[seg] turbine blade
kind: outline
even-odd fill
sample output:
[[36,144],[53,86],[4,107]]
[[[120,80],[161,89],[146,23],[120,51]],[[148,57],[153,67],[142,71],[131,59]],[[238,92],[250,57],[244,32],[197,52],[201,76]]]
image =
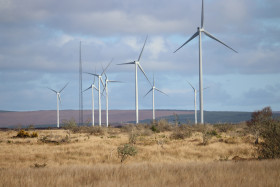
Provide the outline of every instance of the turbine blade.
[[105,88],[104,83],[102,79],[101,77],[100,79],[103,86],[103,88],[104,86]]
[[55,93],[59,93],[58,92],[52,89],[47,87],[47,88]]
[[102,64],[102,68],[106,79],[108,79],[106,73],[105,73],[103,65]]
[[188,81],[187,81],[189,84],[193,89],[194,90],[195,90],[194,86]]
[[58,92],[60,93],[64,90],[69,83],[69,82]]
[[98,88],[94,85],[93,84],[93,88],[97,89],[95,90],[98,91]]
[[208,32],[204,30],[203,32],[209,37],[224,45],[225,46],[235,52],[238,53],[238,52],[224,43],[209,33]]
[[153,86],[155,86],[154,73],[153,75]]
[[204,90],[210,88],[209,86],[204,88],[202,89]]
[[124,65],[131,64],[135,64],[135,60],[134,62],[131,62],[118,64],[116,65]]
[[175,53],[185,45],[197,36],[199,35],[199,34],[198,30],[194,35],[181,46],[175,51],[173,52]]
[[[113,60],[113,58],[103,71],[101,75],[102,76],[111,64]],[[103,69],[103,66],[102,67]]]
[[92,88],[92,86],[90,86],[90,87],[84,90],[83,92],[84,92]]
[[123,83],[120,81],[109,80],[106,82],[114,82],[117,83],[115,82],[119,83]]
[[138,63],[140,61],[143,51],[145,47],[148,36],[149,35],[147,35],[142,49],[138,59]]
[[105,90],[105,87],[104,86],[102,93],[101,92],[102,96]]
[[146,97],[153,89],[154,88],[151,89],[146,93],[144,97]]
[[137,64],[140,69],[150,84],[152,87],[152,85],[146,74],[140,64],[139,62],[138,64]]
[[203,28],[204,24],[204,0],[202,0],[202,6],[201,19],[201,28]]
[[84,72],[84,73],[98,77],[99,77],[99,75],[95,73]]
[[158,92],[162,92],[160,93],[167,95],[165,96],[169,96],[167,94],[157,88],[154,89],[158,91]]

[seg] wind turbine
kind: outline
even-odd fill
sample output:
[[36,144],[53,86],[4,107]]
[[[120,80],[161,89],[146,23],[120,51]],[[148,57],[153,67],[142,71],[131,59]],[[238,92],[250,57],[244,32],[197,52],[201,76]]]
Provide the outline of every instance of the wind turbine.
[[105,72],[104,71],[105,79],[105,86],[102,93],[103,93],[105,89],[106,93],[106,125],[108,128],[108,122],[109,124],[108,119],[108,83],[111,82],[116,82],[114,83],[119,82],[120,84],[120,81],[109,80]]
[[102,76],[105,72],[107,68],[108,68],[111,63],[109,63],[106,68],[105,68],[101,74],[92,73],[84,72],[91,75],[95,75],[93,76],[98,77],[98,96],[99,112],[99,126],[101,126],[101,100],[100,85],[100,81],[102,84],[104,88],[104,82],[103,84]]
[[[196,99],[197,91],[192,84],[188,81],[189,85],[193,88],[194,92],[194,100],[195,114],[195,124],[197,124],[197,112],[196,107],[197,109],[196,104]],[[204,90],[210,87],[207,87],[202,90]]]
[[197,124],[197,112],[196,107],[197,109],[196,104],[196,99],[197,91],[194,87],[190,82],[188,82],[191,87],[193,88],[194,92],[194,100],[195,114],[195,124]]
[[147,96],[152,90],[152,94],[153,100],[152,98],[153,106],[153,122],[155,119],[155,109],[154,96],[155,90],[163,94],[167,95],[167,94],[155,87],[154,75],[153,77],[153,84],[152,88],[148,91],[144,97]]
[[90,89],[92,89],[92,126],[94,126],[94,90],[95,88],[98,92],[98,90],[94,84],[95,82],[95,77],[94,75],[94,80],[90,87],[84,90],[84,92]]
[[150,84],[151,86],[151,84],[143,69],[140,64],[140,60],[144,49],[145,47],[148,36],[147,36],[142,49],[139,56],[137,61],[129,62],[127,63],[117,64],[120,65],[135,64],[135,106],[136,110],[135,108],[136,114],[136,124],[140,123],[139,122],[138,111],[138,87],[137,72],[138,66],[139,68],[142,72]]
[[56,93],[57,97],[57,128],[59,128],[59,103],[61,103],[60,93],[63,91],[68,84],[68,83],[59,91],[53,90],[55,89],[47,88],[49,89],[55,93]]
[[202,0],[202,4],[201,21],[201,28],[199,27],[197,28],[197,32],[192,36],[191,36],[189,40],[188,40],[173,53],[175,53],[176,52],[192,40],[196,37],[199,36],[199,81],[200,99],[200,110],[201,118],[200,123],[203,124],[204,124],[203,105],[203,88],[202,69],[202,50],[201,37],[202,33],[214,40],[215,40],[233,51],[237,53],[234,49],[230,47],[223,42],[218,39],[212,35],[204,29],[204,0]]

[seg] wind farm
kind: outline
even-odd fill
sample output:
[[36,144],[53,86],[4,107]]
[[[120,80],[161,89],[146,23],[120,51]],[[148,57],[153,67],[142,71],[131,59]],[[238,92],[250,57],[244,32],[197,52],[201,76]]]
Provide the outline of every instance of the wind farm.
[[0,42],[0,182],[2,186],[184,186],[280,186],[280,117],[280,64],[279,11],[280,5],[278,1],[206,0],[171,1],[89,1],[77,2],[73,0],[63,1],[40,1],[30,0],[21,7],[16,1],[1,1],[0,24],[1,31]]

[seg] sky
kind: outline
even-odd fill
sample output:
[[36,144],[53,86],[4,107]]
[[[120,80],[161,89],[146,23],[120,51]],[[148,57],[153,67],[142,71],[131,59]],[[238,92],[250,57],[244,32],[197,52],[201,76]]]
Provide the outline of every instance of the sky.
[[[188,82],[198,89],[199,85],[199,73],[198,38],[194,39],[177,52],[172,53],[192,36],[200,25],[201,20],[201,0],[112,0],[100,1],[94,0],[0,0],[0,110],[17,111],[56,110],[56,96],[49,88],[59,90],[69,81],[69,85],[61,93],[61,110],[79,109],[79,44],[82,43],[82,56],[83,72],[102,73],[102,67],[113,61],[106,72],[109,79],[123,82],[109,84],[109,109],[135,109],[135,70],[133,65],[125,65],[121,66],[116,64],[137,60],[147,35],[147,42],[140,63],[152,83],[153,75],[156,87],[169,96],[156,92],[155,103],[157,109],[194,110],[194,93]],[[280,15],[279,11],[280,1],[272,0],[204,0],[204,29],[237,51],[236,53],[204,35],[202,37],[203,87],[210,87],[204,90],[204,109],[210,111],[254,111],[270,105],[273,111],[280,111]],[[152,88],[142,73],[138,69],[139,99],[139,109],[152,109],[152,95],[143,96]],[[91,109],[91,91],[83,92],[84,109]],[[83,73],[83,89],[88,88],[94,80],[93,76]],[[105,97],[102,97],[102,108],[105,109]],[[95,92],[95,103],[97,108],[97,92]]]

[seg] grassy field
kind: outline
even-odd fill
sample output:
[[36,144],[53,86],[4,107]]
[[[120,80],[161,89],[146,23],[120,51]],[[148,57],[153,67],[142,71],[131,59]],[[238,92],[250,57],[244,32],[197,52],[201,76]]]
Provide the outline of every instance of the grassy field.
[[[204,126],[187,127],[189,126],[172,127],[166,123],[155,127],[140,125],[136,127],[131,125],[123,128],[80,128],[49,130],[28,130],[30,134],[35,131],[39,134],[37,138],[14,138],[19,131],[12,130],[0,132],[0,186],[141,186],[145,185],[150,186],[280,186],[280,160],[271,160],[261,161],[257,160],[257,154],[253,136],[248,133],[244,125],[224,126],[208,126],[206,132]],[[128,157],[121,164],[121,158],[118,154],[118,148],[128,143],[137,150],[137,155]]]

